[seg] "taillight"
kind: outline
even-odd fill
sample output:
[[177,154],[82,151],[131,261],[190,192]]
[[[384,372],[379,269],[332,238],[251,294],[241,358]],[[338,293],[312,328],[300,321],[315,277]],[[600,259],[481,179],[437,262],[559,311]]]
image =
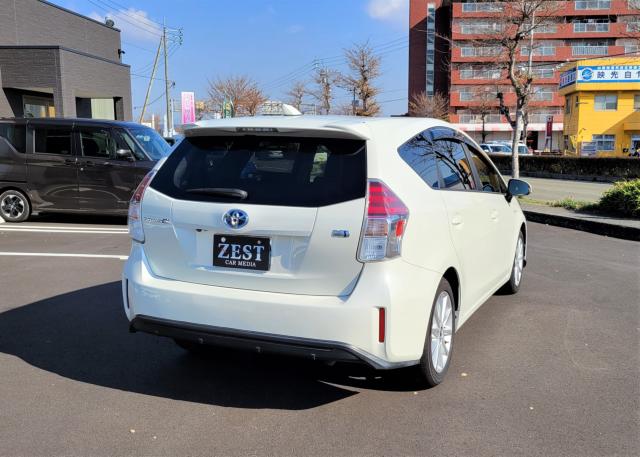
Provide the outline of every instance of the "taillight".
[[368,184],[367,207],[367,212],[361,237],[358,260],[362,262],[378,261],[395,257],[400,255],[403,236],[405,232],[409,214],[409,210],[402,202],[382,181],[370,180]]
[[128,218],[128,228],[129,234],[132,239],[141,243],[144,243],[145,239],[141,213],[141,202],[148,186],[156,171],[152,170],[146,174],[136,189],[129,203]]

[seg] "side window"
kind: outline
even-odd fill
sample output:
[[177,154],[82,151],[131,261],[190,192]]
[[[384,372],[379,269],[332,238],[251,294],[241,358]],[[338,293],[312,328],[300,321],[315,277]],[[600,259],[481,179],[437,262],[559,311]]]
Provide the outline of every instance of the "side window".
[[98,128],[81,128],[79,131],[82,156],[86,157],[99,158],[107,160],[115,157],[115,143],[109,130]]
[[25,152],[25,138],[26,130],[25,126],[21,125],[17,125],[10,123],[0,123],[0,136],[7,140],[18,152],[23,153]]
[[34,153],[45,154],[71,155],[71,128],[36,127],[34,128]]
[[486,192],[507,192],[503,182],[495,168],[489,164],[485,158],[471,146],[465,144],[470,154],[473,162],[478,173],[478,177],[480,181],[480,186],[482,186],[482,190]]
[[435,151],[437,167],[443,184],[443,188],[455,190],[471,190],[476,189],[471,167],[462,144],[455,140],[443,139],[435,142],[434,152]]
[[423,180],[426,184],[435,189],[439,188],[440,186],[435,157],[432,144],[426,140],[420,134],[408,142],[403,145],[399,148],[399,153],[401,157]]
[[132,137],[127,133],[124,130],[118,129],[115,134],[117,142],[117,149],[121,149],[130,150],[135,158],[142,161],[147,160],[147,159],[144,153]]

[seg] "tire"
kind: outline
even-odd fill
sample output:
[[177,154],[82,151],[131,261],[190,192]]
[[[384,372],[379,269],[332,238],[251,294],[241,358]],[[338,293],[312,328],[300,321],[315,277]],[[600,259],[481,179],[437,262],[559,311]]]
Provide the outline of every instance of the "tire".
[[455,331],[455,296],[449,282],[443,278],[440,282],[434,298],[428,324],[424,347],[423,355],[417,368],[420,381],[431,387],[438,385],[444,380],[450,364],[453,350]]
[[518,237],[514,259],[511,270],[511,275],[508,281],[502,287],[499,291],[500,294],[507,295],[516,294],[519,290],[522,282],[522,278],[524,270],[524,259],[525,247],[526,247],[523,234],[520,232]]
[[29,217],[31,213],[31,207],[28,199],[25,194],[18,190],[10,189],[0,194],[0,216],[5,221],[14,223],[26,221]]

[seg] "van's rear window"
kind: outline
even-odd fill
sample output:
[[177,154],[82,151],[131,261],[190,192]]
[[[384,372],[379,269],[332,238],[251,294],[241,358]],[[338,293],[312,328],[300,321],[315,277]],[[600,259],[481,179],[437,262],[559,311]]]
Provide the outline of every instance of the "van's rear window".
[[179,199],[214,202],[238,202],[254,204],[307,207],[320,207],[365,197],[366,190],[366,159],[365,142],[361,140],[272,136],[222,136],[218,137],[187,137],[168,158],[150,184],[152,188],[168,196]]

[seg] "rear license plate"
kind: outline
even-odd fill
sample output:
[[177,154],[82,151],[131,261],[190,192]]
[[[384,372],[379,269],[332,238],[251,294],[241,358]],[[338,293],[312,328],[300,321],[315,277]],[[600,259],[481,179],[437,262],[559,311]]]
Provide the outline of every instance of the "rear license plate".
[[213,265],[219,267],[265,271],[269,271],[270,261],[270,239],[262,237],[255,237],[214,234],[213,259]]

